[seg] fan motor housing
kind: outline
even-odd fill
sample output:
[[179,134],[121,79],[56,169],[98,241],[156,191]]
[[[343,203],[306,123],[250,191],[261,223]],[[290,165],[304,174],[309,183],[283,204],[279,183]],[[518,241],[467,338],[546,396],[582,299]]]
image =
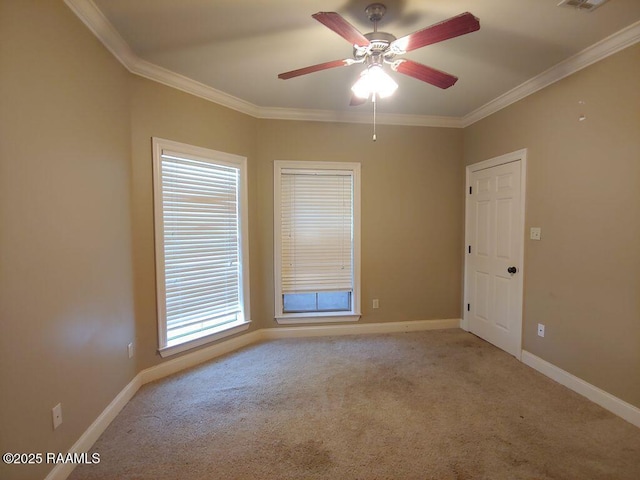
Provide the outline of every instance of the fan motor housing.
[[370,55],[379,57],[382,56],[389,59],[396,55],[389,48],[391,43],[396,40],[396,37],[390,33],[377,31],[378,32],[370,32],[363,35],[370,41],[370,44],[363,48],[354,48],[354,56],[357,60]]
[[370,32],[363,35],[371,42],[371,45],[376,45],[376,47],[372,47],[379,50],[383,50],[388,47],[390,43],[396,40],[395,36],[389,33],[385,32],[376,32]]

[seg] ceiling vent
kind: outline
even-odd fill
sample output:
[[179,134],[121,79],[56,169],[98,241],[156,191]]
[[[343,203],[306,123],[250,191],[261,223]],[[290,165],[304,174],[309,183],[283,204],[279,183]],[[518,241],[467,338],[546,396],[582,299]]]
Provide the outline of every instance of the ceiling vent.
[[563,0],[557,5],[560,6],[568,7],[587,12],[590,12],[596,9],[609,0]]

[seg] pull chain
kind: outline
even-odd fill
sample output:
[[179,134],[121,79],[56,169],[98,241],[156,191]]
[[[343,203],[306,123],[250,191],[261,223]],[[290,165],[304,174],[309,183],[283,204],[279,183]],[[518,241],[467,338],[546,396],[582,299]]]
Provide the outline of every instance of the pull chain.
[[373,92],[372,96],[373,112],[373,139],[374,143],[377,139],[376,134],[376,113],[377,107],[376,96],[376,92]]
[[[376,92],[374,91],[372,95],[373,111],[373,139],[374,143],[377,139],[376,134],[376,112],[377,108],[376,101]],[[377,19],[373,21],[374,25],[374,33],[377,33],[377,25],[378,21]]]

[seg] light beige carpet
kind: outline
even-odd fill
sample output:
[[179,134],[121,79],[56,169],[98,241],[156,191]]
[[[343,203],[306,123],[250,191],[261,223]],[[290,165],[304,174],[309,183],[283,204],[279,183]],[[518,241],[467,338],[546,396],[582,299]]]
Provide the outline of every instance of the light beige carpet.
[[77,467],[70,479],[181,479],[363,479],[612,480],[640,480],[640,430],[538,373],[493,346],[459,329],[416,333],[281,340],[255,345],[172,377],[142,387],[91,450],[101,454],[101,463]]

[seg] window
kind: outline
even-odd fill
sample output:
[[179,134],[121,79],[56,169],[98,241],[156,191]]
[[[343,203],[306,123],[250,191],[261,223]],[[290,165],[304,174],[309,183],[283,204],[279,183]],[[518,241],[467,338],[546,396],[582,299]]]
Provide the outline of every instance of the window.
[[274,173],[275,291],[275,318],[281,323],[357,321],[360,315],[360,297],[359,293],[360,273],[360,163],[276,161]]
[[248,302],[249,295],[248,278],[246,158],[166,140],[153,138],[154,201],[159,345],[161,356],[168,356],[228,335],[247,329],[249,321]]

